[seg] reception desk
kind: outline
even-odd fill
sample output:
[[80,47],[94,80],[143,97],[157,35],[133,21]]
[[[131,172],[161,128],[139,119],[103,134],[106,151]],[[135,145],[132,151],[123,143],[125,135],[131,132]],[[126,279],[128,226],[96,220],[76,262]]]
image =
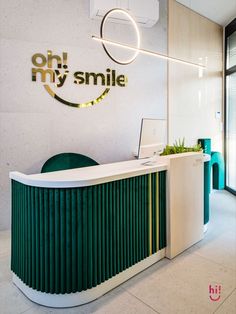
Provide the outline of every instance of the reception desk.
[[[187,225],[189,212],[194,225],[187,228],[195,235],[191,238],[186,234],[187,240],[182,249],[175,250],[176,255],[203,237],[203,162],[202,153],[189,153],[174,157],[160,157],[155,164],[149,165],[144,164],[146,160],[136,160],[76,169],[39,174],[27,175],[17,172],[10,172],[12,188],[12,251],[11,268],[13,272],[13,281],[23,292],[27,296],[36,303],[54,307],[66,307],[78,305],[90,302],[166,256],[166,245],[170,252],[174,242],[169,244],[175,237],[175,229],[171,230],[172,221],[178,213],[173,199],[170,194],[174,187],[175,176],[171,176],[171,172],[175,173],[175,169],[184,169],[185,164],[200,175],[193,174],[193,193],[189,192],[186,198],[186,205],[196,192],[197,187],[201,201],[194,205],[194,218],[190,208],[187,212],[186,217],[179,218]],[[180,181],[190,174],[184,170],[187,174],[178,178],[178,185],[174,190],[179,191],[185,187]],[[172,207],[167,207],[167,200]]]

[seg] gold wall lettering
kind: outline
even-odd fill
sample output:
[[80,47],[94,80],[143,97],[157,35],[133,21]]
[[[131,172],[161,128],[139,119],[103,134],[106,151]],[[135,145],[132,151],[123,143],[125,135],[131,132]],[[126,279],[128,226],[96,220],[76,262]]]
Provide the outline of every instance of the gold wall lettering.
[[66,100],[57,95],[53,90],[47,83],[53,83],[56,88],[61,88],[65,83],[68,79],[70,71],[68,69],[68,54],[65,52],[63,52],[61,57],[52,53],[52,50],[48,50],[46,56],[41,53],[37,53],[32,56],[31,61],[34,66],[32,69],[32,81],[46,83],[44,86],[45,90],[55,99],[62,103],[73,107],[82,108],[92,106],[98,103],[107,96],[110,90],[110,87],[126,87],[128,83],[128,77],[122,74],[117,75],[116,70],[111,69],[107,68],[105,73],[97,73],[91,72],[77,71],[72,74],[73,79],[72,82],[77,85],[100,85],[106,87],[104,91],[95,99],[84,103],[75,103],[71,101]]

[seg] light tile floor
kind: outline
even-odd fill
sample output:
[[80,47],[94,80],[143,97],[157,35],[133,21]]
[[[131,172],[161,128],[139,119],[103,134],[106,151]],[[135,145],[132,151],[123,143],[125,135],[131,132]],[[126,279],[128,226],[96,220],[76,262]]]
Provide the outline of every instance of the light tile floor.
[[[133,314],[159,313],[164,314],[179,313],[183,314],[195,313],[199,314],[204,313],[209,314],[213,313],[220,314],[236,314],[236,197],[224,191],[214,191],[211,195],[211,222],[208,231],[203,240],[172,260],[164,259],[97,300],[89,304],[68,309],[56,309],[43,307],[33,303],[29,300],[12,284],[9,266],[10,262],[10,231],[0,231],[0,314],[23,314],[61,313],[70,314],[81,313]],[[209,285],[221,285],[222,289],[220,300],[215,302],[210,300],[208,290]]]

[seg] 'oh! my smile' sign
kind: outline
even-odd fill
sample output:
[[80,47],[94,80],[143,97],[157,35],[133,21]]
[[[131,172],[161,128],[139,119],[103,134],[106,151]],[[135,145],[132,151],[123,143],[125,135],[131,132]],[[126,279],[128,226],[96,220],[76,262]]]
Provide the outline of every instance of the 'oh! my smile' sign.
[[71,79],[70,75],[70,71],[68,69],[68,54],[64,51],[61,58],[59,55],[53,55],[51,50],[48,50],[46,56],[41,53],[37,53],[32,56],[32,62],[34,66],[32,69],[32,81],[35,82],[40,81],[44,83],[44,87],[47,92],[54,98],[62,103],[70,106],[79,108],[91,106],[96,104],[106,97],[110,90],[111,85],[113,87],[117,86],[119,87],[123,87],[127,86],[128,80],[125,75],[117,75],[116,71],[109,68],[107,68],[105,73],[100,73],[77,71],[73,73],[72,78],[72,83],[79,85],[100,85],[106,87],[102,94],[94,100],[83,103],[74,103],[70,101],[64,99],[58,96],[51,88],[46,82],[54,83],[56,88],[61,88],[68,79]]

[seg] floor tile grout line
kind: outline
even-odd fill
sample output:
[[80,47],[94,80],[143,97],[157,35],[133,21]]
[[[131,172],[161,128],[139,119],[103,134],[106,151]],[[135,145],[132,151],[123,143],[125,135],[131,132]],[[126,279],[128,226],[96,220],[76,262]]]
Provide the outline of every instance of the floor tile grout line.
[[30,310],[30,308],[31,310],[33,306],[27,309],[22,312],[18,313],[20,314],[23,314]]
[[[177,256],[176,257],[182,256],[180,255],[186,253],[188,253],[186,254],[193,255],[191,254],[196,255],[201,258],[207,261],[215,264],[216,265],[223,267],[228,270],[234,272],[236,271],[236,270],[225,265],[221,263],[215,262],[215,261],[200,254],[196,252],[191,251],[187,251],[189,250],[188,248],[187,250],[183,252]],[[172,262],[179,263],[179,261],[176,261],[174,257],[173,259],[168,261]],[[195,246],[193,245],[190,249],[192,248]]]
[[206,257],[196,252],[192,252],[192,253],[197,255],[198,256],[206,260],[215,264],[223,267],[227,269],[228,270],[235,272],[235,269],[229,267],[223,264],[213,261],[213,260]]
[[151,306],[145,302],[144,301],[133,294],[126,289],[125,288],[121,288],[123,289],[129,294],[144,304],[155,312],[155,313],[159,314],[161,314],[157,311]]
[[236,292],[236,288],[235,287],[232,291],[225,299],[217,308],[213,313],[213,314],[217,312],[219,310],[217,309],[221,309],[220,308],[226,301],[234,292],[235,290]]
[[[35,306],[32,306],[22,312],[18,313],[21,314],[27,313],[27,311],[28,311],[34,307]],[[45,312],[45,314],[46,314],[46,313]]]

